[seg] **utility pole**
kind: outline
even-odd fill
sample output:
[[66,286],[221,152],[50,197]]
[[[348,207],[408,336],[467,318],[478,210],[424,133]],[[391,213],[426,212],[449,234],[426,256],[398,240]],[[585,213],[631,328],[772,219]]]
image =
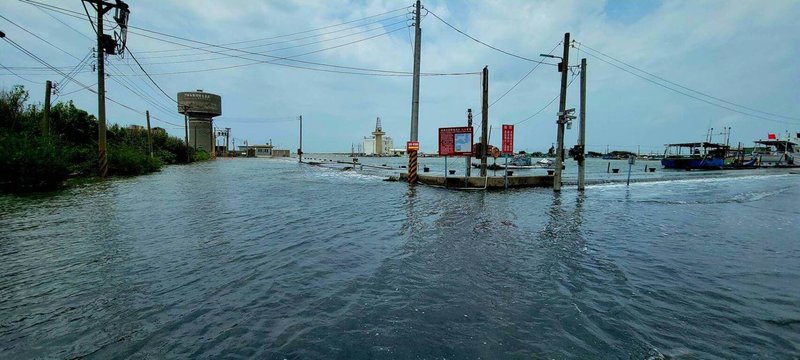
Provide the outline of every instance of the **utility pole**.
[[301,163],[303,162],[302,157],[303,153],[302,148],[302,137],[303,133],[302,128],[302,120],[303,118],[301,114],[299,117],[299,145],[298,154],[299,162]]
[[105,84],[104,63],[103,30],[103,16],[111,7],[107,7],[101,2],[97,4],[97,59],[98,79],[98,122],[99,120],[98,135],[99,167],[99,174],[101,178],[106,178],[108,169],[107,155],[107,151],[105,101]]
[[188,106],[184,106],[184,110],[185,130],[185,144],[187,151],[187,160],[186,158],[187,163],[191,163],[191,153],[189,145],[189,141],[188,134],[189,136],[188,127]]
[[[471,175],[471,156],[468,155],[466,158],[466,167],[465,174],[468,179]],[[467,125],[468,127],[472,127],[473,119],[472,109],[470,108],[468,109],[467,110]]]
[[586,58],[581,58],[580,83],[580,111],[579,115],[580,119],[578,145],[579,147],[577,157],[578,155],[578,190],[582,192],[585,188],[585,147],[586,103],[586,73],[587,63]]
[[[419,99],[420,72],[421,52],[421,1],[417,0],[415,4],[414,22],[415,34],[414,55],[412,89],[412,102],[411,125],[410,136],[409,141],[418,142]],[[411,150],[407,152],[409,156],[408,171],[408,182],[414,185],[417,181],[417,154],[418,150]]]
[[52,90],[52,83],[49,79],[46,82],[46,89],[41,127],[42,134],[45,136],[50,136],[50,119],[49,121],[50,113],[50,101]]
[[[97,12],[96,20],[97,44],[98,93],[98,149],[99,157],[98,161],[99,169],[99,174],[102,178],[106,178],[108,170],[107,152],[106,127],[105,98],[105,84],[104,61],[106,53],[114,55],[123,53],[126,45],[127,26],[128,18],[130,12],[127,4],[120,0],[118,0],[114,3],[107,2],[103,0],[82,0],[89,3]],[[103,20],[103,16],[110,10],[116,8],[116,13],[114,18],[120,28],[120,33],[115,35],[121,40],[121,44],[113,37],[109,35],[104,35]]]
[[230,128],[225,128],[225,155],[227,158],[229,149],[230,141]]
[[488,66],[485,66],[483,70],[482,79],[482,124],[481,122],[482,129],[480,159],[480,177],[487,177],[487,161],[488,139]]
[[559,108],[559,112],[557,137],[556,160],[554,177],[553,190],[557,192],[561,190],[562,176],[562,169],[564,161],[564,138],[565,124],[567,121],[566,107],[567,85],[567,78],[569,63],[570,33],[565,33],[564,38],[564,42],[562,62],[559,68],[561,72],[561,84]]
[[146,111],[147,130],[147,134],[148,144],[149,154],[150,158],[153,158],[153,146],[151,128],[150,117],[149,110]]

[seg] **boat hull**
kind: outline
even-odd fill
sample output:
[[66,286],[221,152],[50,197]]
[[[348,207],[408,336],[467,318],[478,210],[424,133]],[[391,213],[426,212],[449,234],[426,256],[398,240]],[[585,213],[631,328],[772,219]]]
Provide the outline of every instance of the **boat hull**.
[[665,158],[661,160],[662,166],[666,169],[678,169],[691,170],[695,169],[700,170],[716,170],[723,169],[724,165],[724,159],[720,158],[708,158],[704,159],[698,158],[676,158]]

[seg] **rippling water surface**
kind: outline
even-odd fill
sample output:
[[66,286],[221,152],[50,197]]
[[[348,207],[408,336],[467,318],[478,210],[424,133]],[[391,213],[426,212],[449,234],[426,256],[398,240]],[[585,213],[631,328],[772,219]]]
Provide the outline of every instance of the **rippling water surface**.
[[91,185],[48,195],[0,196],[0,359],[57,358],[332,358],[497,359],[568,358],[652,359],[673,358],[798,358],[800,349],[800,174],[754,172],[736,176],[675,176],[679,180],[593,185],[582,195],[570,187],[555,196],[549,188],[497,192],[458,192],[382,181],[382,176],[267,159],[223,159],[202,164],[169,167],[158,174]]

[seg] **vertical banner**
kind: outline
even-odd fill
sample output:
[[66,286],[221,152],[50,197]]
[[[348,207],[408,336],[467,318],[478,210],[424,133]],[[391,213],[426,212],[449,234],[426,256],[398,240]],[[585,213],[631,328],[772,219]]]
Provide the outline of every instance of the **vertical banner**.
[[513,154],[514,150],[513,151],[514,145],[514,125],[508,125],[504,124],[502,127],[502,154]]

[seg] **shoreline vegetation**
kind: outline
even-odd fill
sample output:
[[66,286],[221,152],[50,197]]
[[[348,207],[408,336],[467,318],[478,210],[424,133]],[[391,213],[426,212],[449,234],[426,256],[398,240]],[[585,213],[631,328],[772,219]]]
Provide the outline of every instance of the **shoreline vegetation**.
[[[28,104],[29,95],[23,86],[18,85],[9,90],[0,90],[0,193],[16,193],[46,191],[92,182],[98,180],[98,119],[86,111],[78,108],[71,102],[59,102],[50,107],[48,130],[45,134],[44,113],[42,105]],[[147,129],[140,126],[122,127],[116,124],[107,128],[108,164],[108,176],[113,177],[125,177],[141,175],[159,171],[163,165],[184,164],[208,159],[209,155],[203,151],[195,151],[184,144],[183,140],[168,135],[164,129],[156,127],[151,130],[153,146],[153,156],[149,157]]]

